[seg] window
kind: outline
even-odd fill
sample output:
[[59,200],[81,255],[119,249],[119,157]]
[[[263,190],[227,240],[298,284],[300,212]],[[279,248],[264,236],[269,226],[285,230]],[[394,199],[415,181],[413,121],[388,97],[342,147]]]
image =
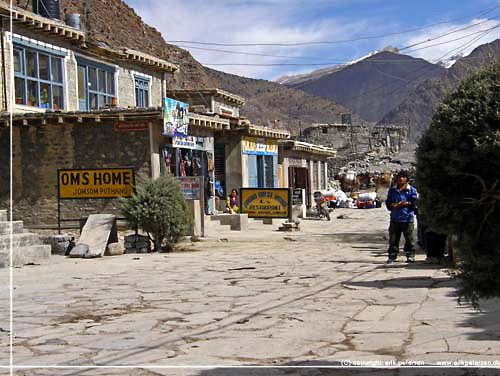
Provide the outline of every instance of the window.
[[135,76],[135,89],[136,103],[136,107],[140,107],[142,108],[149,107],[149,86],[150,80]]
[[97,110],[111,104],[112,100],[115,95],[115,68],[107,65],[85,59],[77,56],[78,69],[77,67],[78,83],[78,87],[79,109],[82,111]]
[[51,108],[57,110],[63,108],[63,86],[62,63],[62,57],[54,55],[44,50],[37,50],[22,45],[14,44],[14,79],[15,103],[34,107],[45,108]]

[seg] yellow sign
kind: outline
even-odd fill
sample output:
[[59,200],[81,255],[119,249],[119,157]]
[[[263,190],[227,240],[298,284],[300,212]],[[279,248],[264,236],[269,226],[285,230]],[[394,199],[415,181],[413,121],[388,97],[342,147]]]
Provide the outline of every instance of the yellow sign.
[[133,194],[134,186],[134,170],[131,168],[115,168],[111,169],[62,169],[58,170],[58,191],[60,199],[106,198],[125,197],[129,197]]
[[242,137],[242,153],[245,154],[268,155],[278,155],[278,150],[277,141],[272,139],[259,138],[251,137]]
[[241,188],[241,212],[248,214],[249,217],[254,218],[288,218],[289,214],[290,192],[288,188]]

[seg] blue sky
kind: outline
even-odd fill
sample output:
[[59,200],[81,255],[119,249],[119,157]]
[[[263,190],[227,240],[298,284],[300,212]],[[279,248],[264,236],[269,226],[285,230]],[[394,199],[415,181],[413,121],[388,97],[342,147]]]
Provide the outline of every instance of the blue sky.
[[467,55],[475,46],[495,40],[500,37],[500,12],[500,1],[486,0],[413,0],[409,1],[399,0],[260,0],[254,1],[228,0],[125,0],[146,23],[160,31],[166,41],[190,51],[194,58],[204,65],[219,70],[248,77],[272,80],[284,75],[305,73],[337,64],[355,60],[388,46],[402,48],[416,44],[413,48],[404,49],[400,52],[434,62],[458,54]]

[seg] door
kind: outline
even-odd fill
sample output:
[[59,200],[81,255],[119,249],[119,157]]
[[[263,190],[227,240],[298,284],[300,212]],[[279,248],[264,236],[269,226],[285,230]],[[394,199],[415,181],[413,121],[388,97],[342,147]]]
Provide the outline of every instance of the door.
[[88,110],[87,101],[87,95],[88,91],[87,84],[87,76],[86,67],[80,65],[79,64],[77,68],[78,80],[78,96],[79,110],[82,111],[86,111]]
[[255,155],[248,155],[248,187],[253,188],[259,187],[258,171],[257,160],[257,156]]

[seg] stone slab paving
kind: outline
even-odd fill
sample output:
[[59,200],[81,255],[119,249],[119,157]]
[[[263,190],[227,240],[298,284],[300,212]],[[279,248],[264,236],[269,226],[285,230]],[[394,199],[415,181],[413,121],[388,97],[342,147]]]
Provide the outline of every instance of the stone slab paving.
[[[200,242],[183,244],[183,251],[166,254],[126,255],[85,260],[53,255],[50,265],[37,265],[13,269],[13,357],[16,375],[285,375],[364,374],[376,375],[427,374],[413,368],[395,367],[402,364],[434,366],[444,364],[500,364],[500,326],[498,322],[499,300],[484,302],[482,313],[456,302],[456,284],[446,268],[423,264],[423,255],[417,255],[417,263],[385,266],[388,216],[384,209],[338,209],[331,222],[308,220],[301,222],[301,232],[282,233],[267,225],[252,222],[246,232],[219,231]],[[0,366],[8,367],[10,363],[10,277],[8,269],[0,271],[0,315]],[[500,370],[471,368],[461,373],[458,368],[438,368],[435,374],[497,374],[487,372]],[[235,366],[305,366],[309,368],[221,368]],[[357,368],[352,366],[385,366],[394,368]],[[0,368],[0,375],[9,373],[9,368]],[[129,366],[113,370],[108,366]],[[47,366],[63,366],[68,368],[43,368]],[[211,369],[194,366],[220,366]],[[189,368],[154,368],[184,366]],[[318,366],[344,367],[335,369]],[[336,219],[341,214],[348,218]]]

